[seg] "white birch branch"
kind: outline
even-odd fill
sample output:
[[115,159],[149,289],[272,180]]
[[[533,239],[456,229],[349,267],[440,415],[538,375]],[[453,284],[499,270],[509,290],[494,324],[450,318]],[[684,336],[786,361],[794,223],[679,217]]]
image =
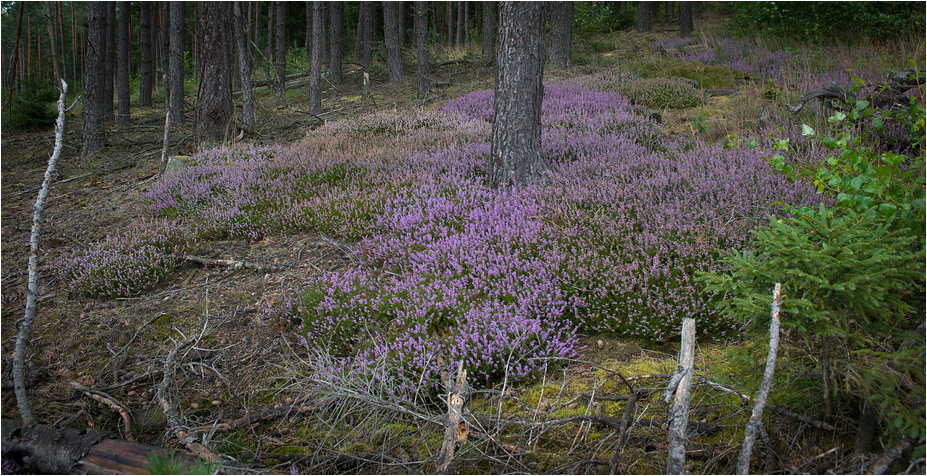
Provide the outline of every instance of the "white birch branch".
[[42,215],[43,210],[57,162],[60,156],[63,145],[65,121],[65,102],[68,86],[66,82],[62,79],[60,83],[60,95],[57,103],[58,113],[55,129],[55,147],[49,160],[43,183],[34,206],[33,222],[30,241],[30,254],[28,262],[29,275],[27,285],[25,314],[19,330],[15,346],[13,369],[14,389],[22,421],[26,427],[36,422],[26,393],[24,379],[25,353],[30,337],[37,306],[38,260],[38,254]]
[[768,355],[763,378],[750,419],[746,427],[744,441],[737,465],[737,474],[744,475],[748,474],[751,457],[757,434],[762,423],[762,416],[771,386],[775,368],[779,340],[780,322],[779,318],[781,299],[781,284],[776,282],[774,290],[771,311],[770,336]]

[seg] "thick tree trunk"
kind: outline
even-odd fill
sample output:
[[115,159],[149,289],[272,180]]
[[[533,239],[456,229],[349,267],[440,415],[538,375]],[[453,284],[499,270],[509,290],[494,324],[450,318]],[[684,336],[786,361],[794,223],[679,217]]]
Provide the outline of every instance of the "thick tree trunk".
[[227,137],[232,116],[232,96],[231,65],[229,59],[232,53],[229,38],[230,2],[203,2],[201,14],[198,18],[198,29],[203,36],[202,41],[209,48],[203,48],[201,54],[202,82],[197,103],[197,111],[194,129],[194,145],[198,150],[224,142]]
[[106,12],[108,8],[107,2],[91,2],[87,19],[88,24],[85,77],[84,81],[83,118],[84,122],[82,156],[101,151],[104,143],[105,102],[104,104],[105,83],[113,79],[105,77]]
[[644,32],[651,31],[652,27],[652,2],[646,1],[638,1],[637,32]]
[[185,120],[184,107],[184,58],[186,27],[186,18],[185,5],[183,1],[172,1],[170,5],[170,88],[171,121],[175,124],[183,124]]
[[246,32],[246,27],[240,1],[235,1],[233,5],[233,27],[237,45],[238,55],[238,63],[242,94],[242,123],[248,127],[253,127],[255,122],[254,113],[253,91],[252,82],[252,71],[253,63],[251,55],[251,50]]
[[397,21],[397,4],[394,2],[385,2],[383,5],[384,21],[384,37],[387,59],[388,82],[396,82],[402,79],[403,75],[402,62],[399,38],[400,34]]
[[693,31],[693,18],[692,20],[693,6],[691,1],[681,1],[679,7],[680,36],[685,37],[690,37]]
[[130,92],[129,88],[130,64],[130,49],[131,45],[130,36],[130,2],[126,1],[119,1],[118,40],[119,45],[118,52],[117,84],[118,106],[117,122],[120,124],[127,124],[130,116]]
[[117,2],[107,2],[106,23],[106,31],[105,62],[104,67],[107,80],[105,84],[106,89],[104,92],[104,108],[107,121],[114,119],[114,91],[116,71],[115,72],[116,52],[116,10]]
[[498,16],[496,12],[496,2],[488,1],[483,2],[483,13],[482,30],[483,34],[482,41],[482,54],[485,59],[490,59],[495,58],[496,52],[497,22]]
[[304,1],[305,7],[305,19],[306,25],[304,43],[304,47],[307,54],[311,55],[312,39],[313,23],[312,16],[313,14],[312,1]]
[[266,29],[267,31],[266,40],[264,47],[266,71],[266,77],[269,83],[274,76],[272,72],[274,65],[274,51],[275,25],[274,20],[275,2],[268,2],[268,9]]
[[344,3],[337,1],[329,2],[330,8],[330,47],[331,51],[330,56],[330,68],[329,81],[334,85],[340,85],[342,81],[342,63],[344,55],[344,28],[343,15]]
[[365,45],[364,40],[366,36],[365,30],[367,23],[365,16],[367,15],[369,10],[364,6],[365,2],[361,2],[361,4],[358,15],[357,27],[355,37],[355,42],[353,56],[353,61],[356,63],[361,63],[364,54]]
[[152,103],[152,90],[154,86],[154,67],[152,41],[153,34],[152,23],[152,13],[157,4],[152,2],[144,1],[140,3],[139,26],[140,79],[139,102],[139,107],[150,107]]
[[541,156],[541,107],[543,95],[544,37],[545,22],[543,5],[539,2],[507,2],[500,3],[500,31],[497,57],[494,117],[492,129],[491,162],[491,183],[494,188],[504,189],[527,184],[545,173],[546,167]]
[[322,110],[321,105],[321,81],[322,59],[322,51],[324,32],[322,24],[322,2],[318,1],[312,1],[313,16],[313,33],[311,53],[310,99],[310,112],[316,115],[321,114]]
[[407,13],[406,6],[406,2],[402,1],[397,2],[397,22],[399,34],[399,41],[400,47],[406,44],[407,29],[406,24],[406,17]]
[[377,48],[376,35],[375,6],[372,1],[361,2],[361,8],[366,11],[364,18],[364,34],[362,42],[364,46],[363,50],[362,65],[366,68],[370,68],[375,53]]
[[454,3],[455,2],[451,1],[446,3],[447,30],[447,42],[448,48],[452,48],[454,45],[455,36],[454,35],[455,30],[454,13]]
[[415,1],[415,12],[414,27],[417,50],[418,70],[417,93],[419,98],[423,98],[428,94],[430,86],[429,71],[429,59],[428,40],[427,36],[428,30],[427,20],[428,10],[428,4],[424,1]]
[[557,69],[562,69],[570,67],[573,15],[573,1],[559,1],[552,3],[551,22],[551,28],[549,50],[549,61],[551,66]]
[[276,79],[275,86],[275,92],[282,96],[285,90],[286,68],[286,52],[287,48],[286,39],[286,10],[287,2],[281,1],[276,1],[276,40],[275,63],[275,75]]
[[665,21],[669,22],[675,19],[675,2],[671,1],[665,1],[664,4]]

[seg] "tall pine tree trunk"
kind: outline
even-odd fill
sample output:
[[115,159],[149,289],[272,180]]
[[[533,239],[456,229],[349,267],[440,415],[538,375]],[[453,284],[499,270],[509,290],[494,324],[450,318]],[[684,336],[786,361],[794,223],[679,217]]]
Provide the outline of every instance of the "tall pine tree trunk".
[[87,155],[101,151],[104,144],[104,135],[105,107],[104,98],[106,81],[113,80],[105,76],[105,65],[106,19],[108,7],[107,2],[96,1],[91,2],[87,18],[88,27],[87,36],[86,64],[84,82],[83,113],[83,140],[82,155]]
[[679,5],[679,11],[680,33],[681,37],[690,37],[693,31],[693,21],[692,17],[693,11],[693,6],[691,1],[682,1]]
[[[161,67],[161,71],[158,79],[163,81],[165,76],[170,76],[170,39],[171,35],[170,30],[170,6],[171,2],[162,0],[161,5],[160,31]],[[165,93],[165,101],[170,96],[168,82],[164,82],[163,86]]]
[[106,30],[105,63],[104,67],[107,80],[105,84],[106,88],[104,92],[104,104],[106,119],[110,120],[114,119],[114,89],[116,76],[115,72],[116,50],[116,10],[117,2],[107,2],[107,21]]
[[552,3],[551,18],[551,26],[549,50],[549,61],[552,67],[556,69],[562,69],[570,67],[571,44],[572,40],[573,10],[573,1],[559,1]]
[[457,21],[456,40],[456,46],[458,49],[462,49],[464,45],[465,17],[464,8],[465,10],[465,2],[458,0],[456,8]]
[[652,2],[648,1],[638,1],[639,6],[637,20],[638,24],[637,27],[637,32],[647,32],[652,30]]
[[186,16],[185,5],[183,1],[171,1],[170,6],[170,71],[169,80],[171,119],[172,124],[183,124],[185,120],[184,107],[184,84],[185,80],[184,65],[184,57],[186,29]]
[[275,78],[274,87],[277,94],[282,96],[285,90],[286,72],[286,53],[287,49],[286,38],[286,2],[282,1],[276,1],[276,30],[275,35],[276,39],[275,58]]
[[152,28],[153,9],[156,8],[156,3],[144,1],[140,3],[139,26],[140,79],[139,102],[139,107],[150,107],[152,104],[152,90],[154,86],[154,66],[152,42],[153,36],[152,31],[157,29]]
[[401,53],[399,41],[400,31],[399,33],[397,18],[397,4],[394,2],[387,2],[383,4],[384,22],[384,37],[387,59],[388,82],[396,82],[402,79],[403,75]]
[[130,1],[119,1],[118,35],[118,51],[117,84],[118,104],[117,123],[125,125],[129,122],[130,112],[130,98],[131,94],[129,88],[131,43],[130,32]]
[[482,33],[482,54],[484,59],[494,59],[496,54],[497,21],[496,2],[488,1],[482,2],[483,8]]
[[252,74],[253,62],[245,23],[240,1],[233,2],[233,18],[232,22],[237,45],[238,57],[238,63],[242,94],[242,123],[247,127],[253,127],[255,122],[252,80]]
[[321,86],[322,52],[324,32],[322,24],[322,6],[320,1],[312,1],[313,33],[310,64],[311,71],[310,74],[310,112],[316,115],[321,114],[322,110],[321,105]]
[[229,23],[231,19],[229,2],[203,2],[198,17],[198,30],[202,35],[202,44],[210,46],[201,49],[202,82],[197,103],[197,110],[194,128],[194,147],[200,150],[226,141],[232,117],[232,75],[230,58],[232,53],[229,30]]
[[491,151],[491,183],[493,188],[504,189],[527,184],[546,173],[546,166],[541,156],[541,107],[543,95],[544,37],[545,24],[544,7],[540,2],[517,2],[508,1],[500,3],[500,22],[498,51],[497,55],[495,96]]
[[428,16],[428,6],[426,1],[415,1],[415,8],[414,28],[417,48],[418,71],[417,92],[419,98],[424,98],[428,94],[430,86],[429,71],[429,59],[428,40],[427,36],[428,30],[427,20]]
[[344,56],[344,22],[343,18],[344,4],[339,1],[329,2],[330,10],[330,68],[329,81],[334,85],[340,85],[342,81],[342,64]]

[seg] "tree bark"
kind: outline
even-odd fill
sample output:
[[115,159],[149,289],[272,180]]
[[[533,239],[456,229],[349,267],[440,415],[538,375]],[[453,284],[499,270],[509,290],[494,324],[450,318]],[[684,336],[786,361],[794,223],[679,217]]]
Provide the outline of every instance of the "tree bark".
[[367,11],[364,17],[364,34],[362,42],[364,46],[363,50],[362,65],[366,68],[370,68],[376,48],[376,33],[375,10],[374,3],[371,1],[361,2],[361,8]]
[[429,59],[428,40],[427,36],[428,30],[427,20],[428,16],[428,6],[426,1],[415,1],[415,10],[414,27],[417,50],[418,70],[417,93],[419,98],[424,98],[428,94],[430,86],[429,71]]
[[144,1],[140,3],[139,26],[140,87],[139,92],[139,107],[150,107],[152,104],[152,92],[154,85],[154,68],[152,40],[154,30],[152,27],[153,8],[156,8],[157,4],[152,2]]
[[334,85],[340,85],[342,81],[342,65],[344,54],[344,29],[343,14],[344,4],[339,1],[329,2],[330,8],[330,47],[331,51],[330,56],[329,81]]
[[455,36],[454,35],[455,30],[454,13],[454,3],[455,2],[451,1],[446,3],[447,29],[447,42],[448,48],[452,48],[454,45]]
[[465,18],[464,25],[465,25],[464,32],[465,32],[464,41],[465,45],[469,45],[472,43],[471,20],[471,10],[470,2],[464,2],[464,14]]
[[313,14],[312,1],[304,1],[305,7],[305,18],[306,26],[304,42],[304,47],[307,54],[311,55],[312,40],[313,24],[312,16]]
[[169,87],[169,80],[165,80],[170,77],[170,47],[171,43],[170,22],[170,6],[171,2],[162,0],[161,5],[160,32],[160,49],[161,71],[157,74],[158,78],[162,80],[162,84],[165,94],[165,101],[170,96]]
[[355,37],[355,42],[353,56],[353,61],[356,63],[361,63],[363,57],[364,41],[366,35],[365,30],[367,22],[366,23],[365,15],[367,15],[368,11],[364,6],[365,2],[361,2],[358,15],[357,26]]
[[87,36],[86,65],[84,83],[83,112],[83,139],[82,156],[102,151],[104,138],[105,105],[104,100],[106,78],[105,73],[105,35],[107,2],[91,2],[87,20],[88,25]]
[[507,2],[500,3],[500,33],[497,57],[494,116],[492,131],[491,158],[491,181],[493,188],[504,189],[527,184],[545,173],[547,168],[541,157],[541,107],[543,95],[544,37],[545,22],[543,5],[539,2]]
[[693,21],[692,17],[693,11],[693,6],[691,1],[681,1],[679,5],[679,14],[680,36],[685,37],[691,36],[693,29]]
[[497,22],[498,18],[496,11],[496,2],[490,1],[483,2],[482,41],[482,54],[485,59],[491,59],[495,58],[496,52]]
[[184,104],[184,58],[186,27],[186,20],[185,3],[181,1],[171,1],[170,7],[170,88],[171,122],[177,124],[185,123]]
[[117,2],[107,2],[106,25],[106,29],[105,64],[104,65],[106,78],[104,96],[104,107],[106,120],[110,120],[114,118],[114,98],[116,49],[116,8]]
[[322,110],[321,105],[321,85],[322,53],[324,30],[322,24],[322,5],[320,1],[312,1],[313,16],[313,33],[311,53],[310,99],[310,112],[316,115],[321,114]]
[[652,30],[652,2],[646,1],[638,1],[637,32],[647,32]]
[[64,77],[63,67],[61,66],[60,57],[58,51],[58,43],[57,20],[56,15],[57,9],[52,5],[50,1],[46,0],[45,4],[47,19],[46,25],[49,37],[49,41],[51,53],[54,78],[55,83],[58,84]]
[[465,15],[464,11],[465,9],[465,2],[458,0],[456,10],[457,19],[456,42],[456,49],[462,49],[464,45]]
[[675,2],[671,1],[664,1],[664,7],[665,21],[669,22],[675,19]]
[[397,4],[394,2],[385,2],[383,5],[384,21],[384,39],[387,57],[388,82],[396,82],[402,79],[403,75],[402,61],[399,38],[400,34],[397,21]]
[[397,2],[397,21],[399,36],[399,41],[400,47],[406,44],[407,29],[406,24],[406,19],[407,13],[406,6],[406,2],[402,1]]
[[450,466],[455,455],[462,445],[466,443],[469,431],[468,423],[463,417],[463,411],[469,392],[469,387],[466,380],[466,371],[463,367],[463,361],[458,366],[456,377],[448,376],[445,383],[447,394],[448,413],[445,422],[445,432],[440,451],[438,456],[436,474],[450,474]]
[[194,129],[194,146],[199,150],[224,142],[226,139],[232,116],[232,96],[231,65],[229,59],[232,53],[229,38],[230,6],[229,2],[202,2],[201,14],[198,18],[198,28],[202,35],[202,43],[210,46],[202,50],[201,55],[202,81],[197,102],[197,111]]
[[236,40],[238,55],[238,64],[242,94],[242,123],[247,127],[253,127],[255,122],[254,111],[252,74],[253,63],[250,46],[240,1],[235,1],[233,5],[233,19],[232,23]]
[[276,1],[276,39],[275,62],[275,74],[276,78],[275,85],[275,92],[282,96],[285,90],[286,70],[286,56],[287,52],[286,35],[286,12],[287,2],[281,1]]
[[551,28],[549,50],[549,61],[551,66],[557,69],[564,69],[570,67],[571,44],[572,40],[573,8],[573,1],[560,1],[552,3],[551,22]]
[[130,65],[130,50],[131,46],[130,31],[130,1],[119,1],[118,40],[119,44],[118,53],[117,84],[118,104],[117,122],[124,125],[128,123],[130,115],[130,92],[129,87]]
[[672,399],[671,406],[668,417],[668,443],[667,466],[666,474],[686,474],[685,463],[687,441],[686,432],[688,420],[690,392],[694,362],[695,336],[695,318],[684,318],[682,328],[681,345],[677,371],[670,383],[667,390],[667,399]]

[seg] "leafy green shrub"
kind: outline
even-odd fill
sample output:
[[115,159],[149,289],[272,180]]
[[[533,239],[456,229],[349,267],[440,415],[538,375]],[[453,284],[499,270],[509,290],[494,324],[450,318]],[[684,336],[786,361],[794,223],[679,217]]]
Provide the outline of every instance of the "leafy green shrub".
[[661,78],[649,78],[617,85],[617,90],[631,102],[655,109],[669,108],[674,109],[681,109],[700,106],[705,102],[705,95],[690,84],[682,80]]
[[574,2],[574,26],[577,36],[591,36],[625,29],[635,24],[636,19],[634,11],[628,10],[623,12],[613,11],[618,6],[606,4],[603,7],[601,2]]
[[56,104],[59,95],[50,81],[26,82],[23,92],[16,92],[12,93],[9,116],[4,119],[4,123],[15,129],[26,129],[46,127],[54,124],[58,114]]

